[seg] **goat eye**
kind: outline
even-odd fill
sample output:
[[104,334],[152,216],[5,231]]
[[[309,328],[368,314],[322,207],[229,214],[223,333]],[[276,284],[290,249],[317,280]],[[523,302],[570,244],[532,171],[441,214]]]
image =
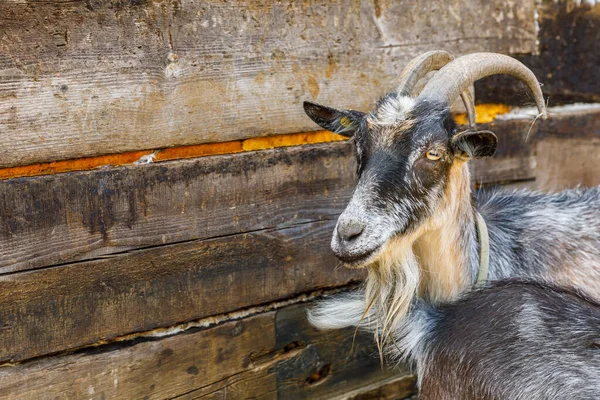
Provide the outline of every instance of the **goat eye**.
[[433,149],[428,151],[427,150],[426,157],[430,160],[435,161],[439,160],[442,156],[442,155],[441,151]]

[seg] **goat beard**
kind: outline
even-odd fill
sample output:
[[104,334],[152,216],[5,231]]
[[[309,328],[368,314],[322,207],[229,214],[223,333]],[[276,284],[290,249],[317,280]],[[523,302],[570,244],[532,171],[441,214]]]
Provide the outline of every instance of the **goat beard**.
[[412,241],[396,237],[386,244],[386,247],[379,257],[377,261],[368,267],[368,274],[365,284],[365,294],[366,310],[363,316],[367,327],[374,331],[376,341],[381,355],[384,348],[393,343],[395,334],[400,327],[402,321],[410,311],[419,286],[419,265],[412,249]]
[[397,335],[402,333],[406,323],[403,319],[408,316],[419,286],[419,265],[412,249],[413,240],[405,238],[394,238],[387,243],[376,261],[367,267],[368,275],[362,290],[343,293],[321,301],[308,311],[308,318],[311,324],[320,329],[340,329],[353,326],[373,333],[383,362],[384,349],[393,351]]

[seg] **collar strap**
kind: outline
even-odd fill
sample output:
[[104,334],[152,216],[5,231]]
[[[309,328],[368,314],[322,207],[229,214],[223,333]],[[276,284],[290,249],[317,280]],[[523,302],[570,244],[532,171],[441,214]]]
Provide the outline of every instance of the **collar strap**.
[[475,215],[476,217],[476,225],[478,234],[479,250],[479,267],[478,271],[476,284],[477,286],[484,285],[487,281],[488,277],[489,257],[489,236],[487,227],[486,223],[480,213],[476,211]]

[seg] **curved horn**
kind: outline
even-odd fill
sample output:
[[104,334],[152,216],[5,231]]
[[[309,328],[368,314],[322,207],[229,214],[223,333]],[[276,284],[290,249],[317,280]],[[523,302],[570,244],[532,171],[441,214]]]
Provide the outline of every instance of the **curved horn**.
[[[412,91],[418,81],[424,77],[428,73],[432,71],[436,71],[443,67],[454,59],[454,56],[449,52],[441,50],[434,50],[422,54],[414,58],[405,66],[397,80],[396,92],[401,96],[411,96]],[[468,115],[469,124],[472,128],[475,124],[475,115],[474,101],[468,90],[461,92],[461,97]]]
[[472,83],[479,79],[496,74],[508,74],[516,77],[528,85],[534,96],[537,107],[541,116],[546,119],[547,115],[545,104],[540,85],[532,71],[520,62],[511,57],[493,53],[474,53],[457,58],[448,64],[432,77],[421,92],[418,98],[444,102],[449,104]]
[[476,119],[476,113],[475,109],[474,100],[470,93],[468,89],[461,93],[461,98],[467,112],[469,124],[470,127],[475,127]]

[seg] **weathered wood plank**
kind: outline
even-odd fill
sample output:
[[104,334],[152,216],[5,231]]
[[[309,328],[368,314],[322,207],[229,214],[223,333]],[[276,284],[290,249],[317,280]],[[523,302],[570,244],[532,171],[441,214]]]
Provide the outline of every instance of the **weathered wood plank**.
[[508,2],[501,0],[460,0],[445,4],[424,1],[403,3],[387,0],[373,2],[337,1],[294,2],[238,1],[233,4],[214,1],[78,1],[56,2],[3,2],[0,6],[0,129],[4,134],[0,147],[0,167],[120,152],[235,139],[278,133],[302,132],[316,128],[303,113],[300,101],[310,99],[329,104],[358,109],[369,109],[374,99],[389,89],[392,80],[410,58],[428,49],[443,48],[459,54],[478,51],[527,54],[536,51],[535,0]]
[[333,398],[330,400],[395,400],[407,398],[415,394],[416,390],[416,376],[405,376],[393,377],[387,380],[363,387]]
[[350,143],[335,143],[211,157],[164,163],[0,181],[0,261],[0,273],[38,268],[122,252],[133,249],[234,234],[335,218],[345,206],[355,178],[355,163]]
[[493,157],[471,161],[471,168],[472,180],[475,185],[530,179],[535,178],[536,170],[536,156],[533,144],[537,133],[538,125],[531,126],[531,119],[516,119],[514,120],[497,120],[488,124],[483,124],[478,128],[492,130],[498,137],[498,145],[496,153]]
[[[277,314],[276,320],[277,332],[276,342],[278,347],[282,347],[287,343],[321,343],[316,346],[307,346],[300,356],[287,358],[279,363],[277,369],[277,376],[278,398],[287,399],[330,399],[335,392],[344,393],[352,389],[351,382],[360,382],[362,386],[375,382],[379,383],[383,377],[388,378],[394,376],[407,376],[405,370],[381,370],[381,365],[376,348],[372,345],[373,337],[367,334],[360,334],[361,338],[356,340],[353,348],[353,328],[342,331],[318,331],[306,324],[305,309],[296,307]],[[353,358],[361,359],[361,363],[353,363],[349,361]],[[414,387],[403,396],[409,395],[414,392]],[[307,377],[303,380],[298,380],[298,376]],[[347,349],[354,349],[351,353]]]
[[135,332],[140,332],[285,299],[310,291],[347,284],[364,278],[362,272],[341,267],[329,248],[331,233],[335,225],[334,219],[279,229],[265,230],[204,241],[194,241],[133,251],[105,258],[0,277],[0,361],[20,360],[104,341]]
[[[105,346],[73,354],[40,359],[9,367],[0,368],[0,394],[6,399],[36,399],[73,398],[110,399],[116,398],[179,399],[299,398],[324,399],[362,387],[388,381],[391,377],[407,375],[402,367],[395,370],[381,369],[372,337],[359,332],[351,352],[353,329],[324,332],[318,332],[308,325],[305,316],[305,306],[295,305],[202,330],[193,329],[170,337],[138,339],[132,342]],[[327,376],[317,382],[311,380],[323,365],[330,365]],[[293,369],[298,363],[302,368]]]
[[[598,65],[600,65],[600,52],[597,47],[600,40],[600,3],[590,7],[590,1],[556,1],[544,0],[538,5],[539,19],[539,53],[532,55],[526,53],[514,56],[529,67],[543,84],[541,88],[550,105],[565,104],[576,102],[600,102],[600,81],[598,77]],[[475,85],[478,100],[482,102],[499,102],[518,105],[531,104],[532,101],[525,86],[517,83],[516,79],[500,75],[478,81]]]
[[277,399],[277,394],[276,381],[273,371],[265,369],[260,369],[245,372],[232,376],[217,382],[175,397],[174,399],[181,400],[219,400],[242,399],[259,399],[257,400]]
[[557,191],[578,185],[587,186],[600,185],[600,105],[577,105],[573,106],[565,106],[560,113],[555,113],[553,117],[540,126],[538,135],[540,138],[536,148],[537,154],[538,171],[536,175],[536,187],[541,190],[548,191]]
[[260,379],[264,386],[260,390],[265,394],[276,390],[275,374],[262,367],[253,372],[252,359],[258,355],[276,352],[274,312],[270,312],[197,332],[191,331],[159,340],[148,339],[117,346],[109,345],[70,355],[39,359],[24,364],[0,368],[0,392],[5,399],[53,399],[57,398],[74,399],[86,398],[91,399],[168,399],[196,390],[208,396],[210,391],[234,385],[244,378]]
[[[554,107],[549,109],[549,118],[545,120],[539,119],[533,124],[534,113],[513,113],[500,117],[490,124],[482,124],[480,128],[494,131],[499,139],[497,152],[493,157],[474,161],[472,165],[472,173],[475,184],[483,184],[524,180],[539,179],[538,188],[542,190],[572,187],[580,183],[592,185],[597,181],[597,153],[593,142],[600,139],[600,105],[575,105],[574,106]],[[561,151],[558,146],[554,152],[548,142],[559,143],[554,139],[561,140],[566,145]],[[590,144],[587,149],[578,145],[584,140]],[[568,149],[573,149],[571,154]]]
[[541,139],[550,138],[561,138],[565,139],[572,138],[581,140],[584,139],[596,139],[600,138],[600,104],[576,104],[565,106],[550,108],[550,117],[546,120],[540,122],[538,135]]
[[579,140],[573,139],[548,138],[537,144],[537,153],[545,155],[539,158],[538,166],[539,170],[536,177],[536,188],[545,191],[558,191],[578,185],[588,187],[600,185],[600,136],[596,139]]

